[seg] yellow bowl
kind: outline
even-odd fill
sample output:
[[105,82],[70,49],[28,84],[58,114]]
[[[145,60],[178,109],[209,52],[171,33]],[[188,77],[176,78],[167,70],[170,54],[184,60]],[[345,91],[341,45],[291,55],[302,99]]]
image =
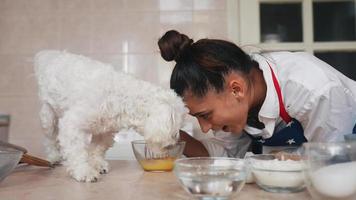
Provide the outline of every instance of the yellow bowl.
[[147,171],[170,171],[172,170],[174,165],[174,161],[177,159],[173,157],[166,157],[168,158],[156,159],[149,159],[141,160],[140,163],[144,170]]
[[173,169],[174,165],[174,161],[178,158],[180,158],[183,152],[185,146],[185,142],[181,141],[176,144],[165,149],[161,152],[156,152],[154,153],[150,150],[145,141],[141,140],[135,140],[137,141],[132,141],[132,146],[134,154],[137,160],[145,171],[152,171],[159,172],[170,171]]

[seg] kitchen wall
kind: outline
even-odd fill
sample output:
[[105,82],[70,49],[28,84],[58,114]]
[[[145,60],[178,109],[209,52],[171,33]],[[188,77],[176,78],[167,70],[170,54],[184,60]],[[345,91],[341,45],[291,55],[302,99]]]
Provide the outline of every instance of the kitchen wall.
[[133,74],[142,79],[168,87],[169,78],[173,63],[166,63],[160,57],[156,43],[159,37],[167,30],[174,29],[185,33],[195,39],[204,37],[226,39],[228,34],[227,5],[226,0],[0,0],[0,113],[11,113],[10,142],[26,147],[33,155],[44,156],[42,141],[43,137],[40,126],[38,114],[39,110],[39,104],[37,96],[37,86],[33,74],[33,57],[36,52],[45,49],[61,49],[91,57],[114,65],[117,70],[122,70]]

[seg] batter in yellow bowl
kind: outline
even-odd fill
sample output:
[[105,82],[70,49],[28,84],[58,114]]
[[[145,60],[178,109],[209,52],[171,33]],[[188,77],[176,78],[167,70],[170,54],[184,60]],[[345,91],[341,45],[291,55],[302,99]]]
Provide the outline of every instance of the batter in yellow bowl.
[[142,166],[145,171],[170,171],[172,170],[174,166],[174,161],[177,159],[172,157],[168,157],[166,158],[158,159],[154,159],[142,160],[140,161]]

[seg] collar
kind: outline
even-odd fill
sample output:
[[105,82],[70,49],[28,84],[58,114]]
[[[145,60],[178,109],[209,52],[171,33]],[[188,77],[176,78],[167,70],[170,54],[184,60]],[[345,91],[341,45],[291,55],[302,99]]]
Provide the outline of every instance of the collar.
[[[279,117],[279,105],[278,96],[276,90],[274,86],[270,68],[269,67],[268,62],[271,66],[275,73],[276,72],[276,68],[273,62],[270,60],[261,55],[257,54],[254,54],[250,56],[259,63],[259,67],[262,71],[263,72],[263,76],[265,80],[267,88],[266,95],[265,99],[262,105],[258,114],[258,117],[261,122],[264,123],[265,127],[259,135],[263,137],[264,138],[268,138],[272,136],[273,134],[276,121]],[[278,81],[278,77],[276,73],[276,77]],[[252,133],[251,133],[253,135],[257,135]]]

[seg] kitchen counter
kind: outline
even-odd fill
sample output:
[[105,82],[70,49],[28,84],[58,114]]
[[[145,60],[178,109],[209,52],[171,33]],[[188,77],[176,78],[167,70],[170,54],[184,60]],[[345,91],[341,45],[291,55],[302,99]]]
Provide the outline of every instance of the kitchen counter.
[[[110,161],[111,167],[111,171],[107,174],[101,176],[98,182],[94,183],[80,183],[69,177],[62,165],[54,169],[50,169],[30,166],[18,166],[15,171],[0,183],[0,200],[55,200],[59,199],[72,200],[115,200],[124,200],[128,199],[132,200],[145,199],[143,200],[174,199],[193,199],[183,189],[172,172],[155,173],[151,172],[144,172],[140,167],[136,161]],[[288,194],[279,194],[266,192],[260,189],[254,184],[246,184],[238,197],[239,200],[263,199],[266,200],[270,199],[289,200],[312,199],[305,189],[303,192]]]

